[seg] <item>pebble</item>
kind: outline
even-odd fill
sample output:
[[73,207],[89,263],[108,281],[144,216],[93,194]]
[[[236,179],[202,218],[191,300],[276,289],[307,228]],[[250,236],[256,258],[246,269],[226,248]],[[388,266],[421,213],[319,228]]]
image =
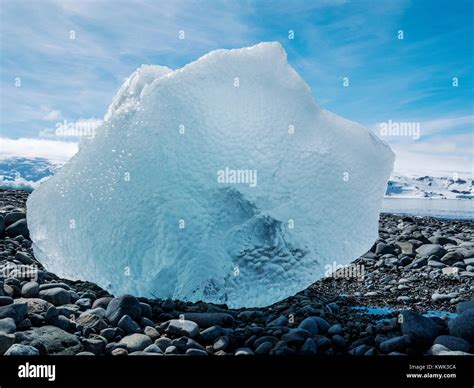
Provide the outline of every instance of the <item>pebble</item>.
[[229,344],[229,338],[226,336],[222,336],[217,339],[217,340],[213,345],[213,350],[216,352],[220,350],[226,350]]
[[317,346],[315,342],[312,338],[307,338],[301,348],[301,353],[307,355],[312,355],[317,353]]
[[166,337],[161,337],[156,340],[155,339],[155,344],[160,347],[161,350],[164,351],[170,346],[172,345],[172,341],[170,338]]
[[138,333],[132,334],[131,334],[124,337],[120,340],[119,344],[124,344],[128,352],[141,351],[147,347],[148,346],[152,344],[152,340],[147,336],[143,334]]
[[124,315],[128,315],[134,322],[140,321],[141,315],[141,308],[140,303],[137,298],[131,295],[126,294],[121,296],[114,298],[109,302],[107,306],[105,315],[108,321],[113,325],[117,325],[120,320]]
[[275,326],[287,326],[288,322],[288,318],[286,316],[280,315],[279,317],[271,321],[266,325],[270,327]]
[[71,297],[68,291],[62,288],[58,287],[44,289],[39,291],[39,297],[51,303],[56,306],[67,304],[71,302]]
[[153,327],[151,326],[146,326],[144,329],[144,334],[151,338],[153,341],[159,338],[160,336],[159,332]]
[[435,339],[434,344],[439,344],[445,346],[448,350],[455,351],[469,352],[470,351],[472,347],[470,343],[463,339],[458,337],[447,335],[442,335],[440,336],[439,336]]
[[270,342],[267,341],[262,343],[257,347],[256,346],[255,353],[257,355],[265,355],[269,354],[270,350],[273,348],[273,344]]
[[125,334],[128,334],[139,333],[141,330],[140,326],[134,321],[132,320],[130,316],[126,315],[123,315],[119,322],[117,326],[124,331]]
[[427,257],[432,256],[436,256],[439,258],[443,257],[446,253],[446,251],[441,245],[437,244],[425,244],[416,249],[416,254],[417,252],[420,256]]
[[254,353],[251,349],[247,347],[242,347],[244,348],[240,348],[236,349],[235,353],[233,353],[237,356],[243,356],[254,355]]
[[34,342],[37,343],[41,343],[44,347],[49,355],[74,355],[82,350],[82,345],[77,336],[54,326],[48,325],[22,332],[17,332],[16,335],[17,342],[28,345]]
[[409,346],[411,341],[410,336],[406,335],[401,335],[403,336],[398,336],[384,341],[379,345],[380,349],[383,353],[400,352],[402,352]]
[[155,344],[152,344],[148,346],[144,349],[145,354],[146,353],[152,353],[163,354],[163,352],[161,348]]
[[343,334],[343,329],[341,324],[335,324],[328,329],[327,333],[330,335],[339,335]]
[[184,313],[183,316],[185,320],[193,321],[201,328],[206,328],[214,326],[229,327],[233,325],[234,319],[232,315],[225,313]]
[[39,292],[39,284],[35,281],[31,281],[26,283],[22,286],[21,293],[24,298],[35,298],[38,296]]
[[165,327],[166,327],[165,332],[171,334],[180,335],[184,335],[193,338],[199,333],[199,326],[195,322],[186,320],[173,319],[166,322]]
[[411,310],[405,310],[400,313],[400,325],[402,334],[410,336],[413,345],[422,348],[426,348],[434,342],[435,338],[440,334],[441,328],[431,319],[423,316]]
[[37,356],[39,355],[39,351],[35,347],[28,345],[18,344],[14,344],[3,354],[6,356]]
[[455,319],[450,320],[449,325],[449,331],[450,335],[464,339],[470,343],[474,344],[474,309],[467,309],[459,314]]
[[185,354],[187,355],[194,356],[208,356],[208,353],[204,350],[192,348],[191,348],[187,350]]

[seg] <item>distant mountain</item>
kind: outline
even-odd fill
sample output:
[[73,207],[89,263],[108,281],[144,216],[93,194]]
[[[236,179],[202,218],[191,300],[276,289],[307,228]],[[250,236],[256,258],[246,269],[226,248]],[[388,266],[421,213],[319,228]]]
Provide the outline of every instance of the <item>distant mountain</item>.
[[[386,197],[397,198],[467,199],[474,199],[473,179],[469,178],[437,177],[428,175],[422,176],[398,174],[396,173],[391,176],[387,186]],[[33,158],[15,157],[2,160],[0,160],[0,188],[7,189],[18,189],[32,191],[42,180],[46,179],[60,169],[62,165],[55,163],[43,158]]]
[[387,186],[386,197],[412,198],[467,199],[474,198],[473,181],[471,178],[436,177],[427,175],[423,176],[407,175],[398,175],[396,174],[391,176]]
[[14,157],[9,159],[0,160],[0,188],[5,189],[17,189],[31,191],[43,180],[54,174],[61,166],[43,158],[34,158]]

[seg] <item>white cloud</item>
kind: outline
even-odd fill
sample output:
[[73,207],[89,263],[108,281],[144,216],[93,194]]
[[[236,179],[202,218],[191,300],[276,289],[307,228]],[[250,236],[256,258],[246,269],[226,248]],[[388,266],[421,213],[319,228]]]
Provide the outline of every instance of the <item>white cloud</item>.
[[60,119],[61,117],[61,111],[59,110],[51,110],[50,112],[46,114],[43,118],[43,120],[50,121],[55,121]]
[[474,148],[474,134],[461,134],[451,136],[435,136],[422,143],[415,142],[400,144],[395,144],[391,146],[396,154],[395,171],[406,173],[413,173],[432,174],[444,172],[455,172],[461,174],[467,174],[474,177],[474,156],[472,151]]
[[26,157],[30,158],[39,157],[45,158],[54,162],[62,163],[68,160],[77,152],[78,148],[77,143],[42,139],[26,138],[13,139],[4,137],[0,137],[0,142],[1,158],[3,159],[11,157]]

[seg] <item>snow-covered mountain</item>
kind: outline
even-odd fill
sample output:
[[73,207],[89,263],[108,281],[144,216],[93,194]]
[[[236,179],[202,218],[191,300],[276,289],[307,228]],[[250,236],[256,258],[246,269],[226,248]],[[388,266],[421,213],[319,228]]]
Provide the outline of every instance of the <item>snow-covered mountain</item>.
[[13,157],[6,159],[0,160],[0,189],[14,189],[32,191],[39,183],[55,173],[61,166],[61,164],[54,163],[49,160],[42,158],[35,158]]
[[423,176],[411,175],[393,174],[390,179],[387,186],[386,196],[394,198],[398,197],[403,198],[458,199],[469,199],[474,198],[473,182],[473,178],[461,178],[456,176],[444,177],[436,177],[427,175]]
[[[437,177],[429,175],[400,174],[394,173],[390,178],[387,186],[386,197],[395,198],[418,198],[441,199],[474,199],[473,178],[451,176]],[[6,159],[0,160],[0,188],[7,189],[19,189],[31,191],[43,180],[54,174],[62,165],[43,158],[32,158],[16,157]]]

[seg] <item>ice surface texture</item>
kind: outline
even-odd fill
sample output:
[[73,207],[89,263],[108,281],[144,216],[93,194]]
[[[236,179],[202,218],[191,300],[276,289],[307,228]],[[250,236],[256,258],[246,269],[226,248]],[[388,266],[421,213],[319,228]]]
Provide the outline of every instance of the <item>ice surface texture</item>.
[[[62,276],[93,281],[115,293],[134,293],[142,296],[225,303],[231,307],[268,305],[302,290],[324,275],[326,264],[346,264],[368,250],[376,238],[379,212],[394,158],[389,147],[366,129],[320,108],[314,101],[308,86],[288,63],[285,51],[279,43],[262,43],[253,47],[233,50],[217,50],[176,71],[158,66],[143,66],[130,77],[115,97],[94,139],[82,139],[78,153],[58,173],[35,190],[28,200],[28,221],[36,255],[47,268]],[[258,180],[236,183],[230,178],[231,170],[256,170]],[[228,174],[224,182],[217,177],[227,168]]]

